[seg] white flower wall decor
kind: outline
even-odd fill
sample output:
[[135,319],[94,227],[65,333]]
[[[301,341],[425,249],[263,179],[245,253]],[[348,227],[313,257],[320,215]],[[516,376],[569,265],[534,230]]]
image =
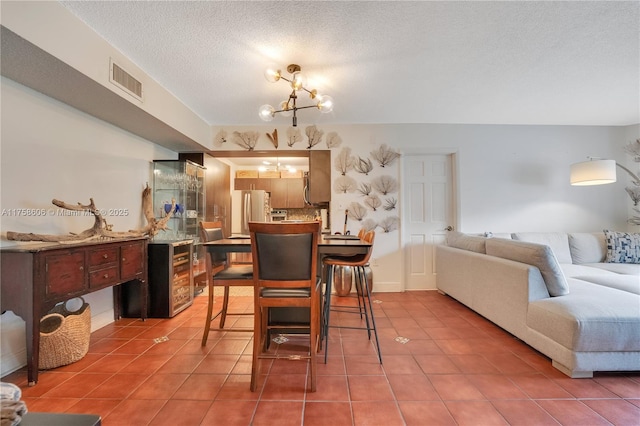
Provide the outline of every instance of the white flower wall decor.
[[333,190],[336,195],[332,203],[341,206],[347,206],[347,224],[351,221],[356,222],[357,229],[349,229],[352,233],[362,228],[368,231],[381,228],[383,232],[388,233],[399,229],[400,220],[398,215],[388,216],[389,212],[397,210],[398,198],[394,195],[399,191],[398,170],[395,160],[401,155],[383,144],[367,154],[354,153],[350,147],[343,147],[334,156],[333,165],[338,174],[333,183]]
[[327,134],[326,141],[326,145],[328,149],[339,147],[342,143],[342,138],[336,133],[338,132],[330,132]]
[[334,166],[336,170],[341,174],[339,175],[345,176],[348,171],[353,170],[355,161],[355,157],[351,155],[351,148],[344,147],[336,157],[334,161]]
[[389,166],[394,163],[394,162],[400,155],[399,153],[386,146],[386,144],[382,144],[378,149],[371,152],[371,156],[376,160],[381,167],[385,167]]
[[308,140],[308,144],[307,149],[310,149],[317,145],[321,142],[324,132],[318,129],[316,125],[312,125],[305,128],[305,132],[307,136]]
[[233,143],[241,147],[246,149],[248,151],[253,151],[260,137],[260,133],[256,131],[249,131],[243,132],[233,131]]

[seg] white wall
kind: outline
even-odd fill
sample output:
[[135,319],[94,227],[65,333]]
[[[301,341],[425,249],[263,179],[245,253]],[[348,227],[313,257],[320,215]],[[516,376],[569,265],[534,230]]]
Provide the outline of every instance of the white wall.
[[[211,138],[209,125],[171,93],[154,80],[121,52],[111,45],[72,13],[56,1],[10,1],[1,3],[1,24],[40,48],[81,72],[115,93],[204,146],[209,146]],[[110,58],[144,84],[144,102],[140,102],[109,82],[109,64]]]
[[[0,246],[17,244],[4,239],[7,231],[59,234],[82,231],[93,226],[93,217],[62,217],[51,215],[36,217],[17,214],[12,209],[49,209],[55,207],[50,201],[55,198],[70,203],[88,203],[91,197],[100,209],[127,209],[130,214],[123,216],[106,216],[107,221],[118,231],[141,228],[145,223],[141,210],[141,193],[150,178],[152,168],[151,161],[155,159],[176,159],[176,154],[7,79],[1,78],[1,107],[2,115],[0,161],[1,210],[0,227],[3,237]],[[91,305],[93,318],[92,325],[95,330],[113,321],[113,304],[111,288],[85,296]]]
[[[623,146],[638,136],[638,127],[558,126],[446,125],[432,124],[382,125],[320,126],[325,135],[336,131],[343,141],[341,146],[332,149],[333,160],[343,147],[350,147],[352,156],[370,158],[370,152],[385,144],[402,153],[456,153],[458,170],[457,204],[458,218],[457,229],[464,232],[563,231],[569,232],[631,229],[627,222],[626,176],[611,186],[574,187],[569,184],[569,168],[572,163],[583,161],[589,156],[609,158],[624,162]],[[403,289],[402,276],[397,265],[403,265],[401,232],[382,233],[378,228],[373,256],[378,266],[372,266],[377,290],[398,291]],[[331,216],[332,232],[343,231],[344,211],[351,201],[362,201],[360,194],[337,194],[332,190]],[[241,150],[232,140],[234,131],[254,130],[262,134],[255,150],[269,150],[274,148],[263,134],[273,131],[273,124],[269,127],[222,128],[228,135],[227,142],[217,150]],[[401,180],[400,163],[396,162],[393,166],[382,170],[376,166],[374,174],[390,174]],[[305,135],[304,141],[291,148],[281,139],[277,152],[285,156],[288,149],[306,149],[308,140]],[[398,210],[392,213],[378,212],[371,214],[378,219],[388,214],[401,216],[402,202],[400,191]],[[283,120],[278,128],[280,135],[285,135],[289,123]],[[353,232],[359,230],[360,224],[349,219],[348,228]],[[327,149],[326,139],[312,149]],[[304,135],[307,124],[298,125]],[[339,172],[334,169],[332,173],[334,182]],[[360,181],[356,172],[348,173]],[[220,128],[216,128],[212,133],[217,134]]]

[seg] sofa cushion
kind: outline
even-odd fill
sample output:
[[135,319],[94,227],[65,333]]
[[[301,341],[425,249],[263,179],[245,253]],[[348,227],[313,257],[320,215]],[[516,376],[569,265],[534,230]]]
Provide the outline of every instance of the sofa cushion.
[[596,269],[603,270],[619,274],[628,275],[635,275],[636,277],[640,277],[640,264],[611,263],[595,263],[593,264],[585,264],[580,266],[584,266]]
[[603,264],[562,264],[560,265],[566,278],[580,276],[603,275],[609,276],[612,275],[618,275],[616,272],[608,270],[605,268],[600,268],[596,265],[610,265],[602,263]]
[[550,247],[555,255],[558,262],[561,263],[573,263],[569,246],[568,234],[564,233],[542,232],[520,232],[512,234],[514,240],[522,241],[545,245]]
[[447,245],[451,247],[457,248],[484,254],[486,253],[485,244],[486,238],[480,236],[476,236],[462,233],[457,231],[452,231],[447,233]]
[[640,234],[636,233],[617,232],[605,230],[604,232],[607,246],[607,253],[605,262],[612,263],[640,263]]
[[640,277],[631,275],[625,275],[617,274],[605,275],[601,274],[599,275],[577,276],[573,278],[596,284],[640,295]]
[[545,245],[520,241],[495,238],[485,240],[486,254],[520,262],[534,266],[538,268],[544,280],[548,291],[551,296],[561,296],[569,293],[569,288],[561,268],[553,252],[549,246]]
[[597,233],[572,233],[568,234],[570,253],[571,253],[572,263],[576,264],[593,263],[603,262],[607,252],[605,240],[605,236],[603,232]]
[[636,351],[640,350],[640,296],[626,292],[571,278],[568,280],[571,291],[567,296],[548,298],[530,302],[527,314],[527,325],[532,329],[576,352],[590,352]]

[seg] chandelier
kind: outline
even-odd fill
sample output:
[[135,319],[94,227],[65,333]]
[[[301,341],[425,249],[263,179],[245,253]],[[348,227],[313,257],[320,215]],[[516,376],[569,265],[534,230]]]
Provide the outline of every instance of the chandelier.
[[[297,111],[302,109],[313,108],[319,109],[321,113],[328,113],[332,111],[334,103],[331,96],[319,94],[315,89],[310,90],[305,87],[306,81],[304,76],[301,72],[301,67],[296,64],[290,64],[287,68],[288,73],[292,75],[288,78],[283,76],[281,70],[270,68],[264,71],[265,78],[270,82],[274,83],[279,80],[283,80],[289,83],[292,90],[287,99],[278,104],[280,109],[276,110],[273,106],[267,104],[263,105],[259,108],[259,115],[261,119],[268,122],[274,119],[276,113],[280,113],[284,116],[293,116],[292,126],[297,127]],[[303,106],[298,106],[297,103],[298,96],[297,92],[305,91],[315,103],[311,105]]]

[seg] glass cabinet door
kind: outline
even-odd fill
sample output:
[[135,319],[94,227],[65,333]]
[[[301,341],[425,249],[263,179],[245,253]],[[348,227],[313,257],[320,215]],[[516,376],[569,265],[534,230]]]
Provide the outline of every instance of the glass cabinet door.
[[187,160],[183,161],[171,160],[154,160],[154,190],[153,203],[155,216],[159,219],[165,217],[170,211],[173,198],[176,203],[176,208],[168,222],[168,230],[160,231],[153,240],[179,240],[188,239],[199,240],[198,229],[198,223],[204,220],[205,212],[205,168]]

